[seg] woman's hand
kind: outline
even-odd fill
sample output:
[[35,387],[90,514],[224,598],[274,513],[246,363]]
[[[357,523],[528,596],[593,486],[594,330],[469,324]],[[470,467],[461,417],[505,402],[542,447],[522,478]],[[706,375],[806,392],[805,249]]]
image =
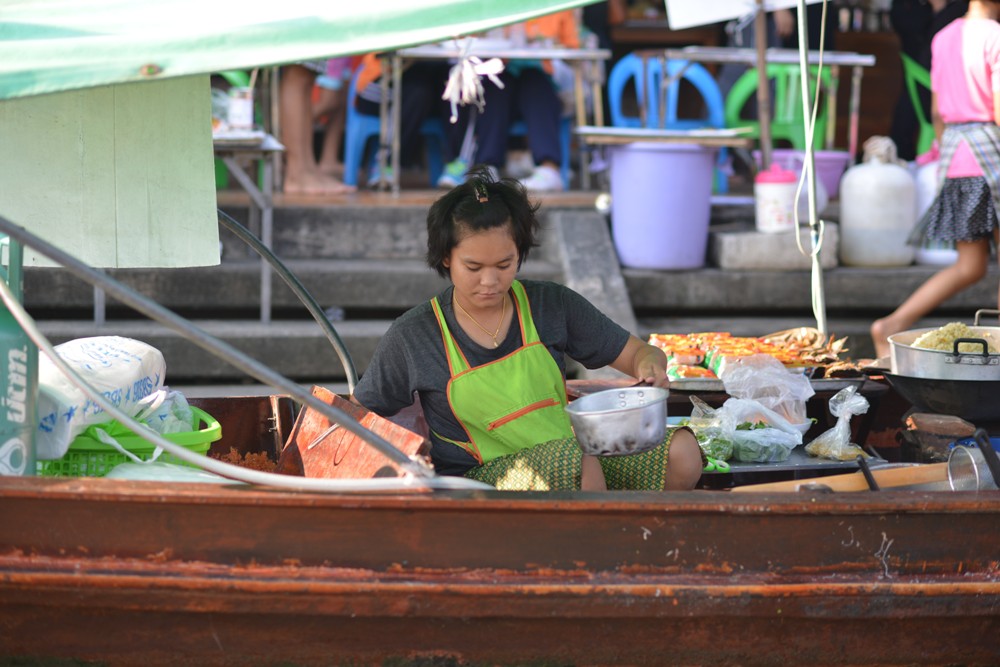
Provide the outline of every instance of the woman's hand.
[[669,380],[666,375],[667,359],[665,353],[661,349],[643,342],[635,336],[631,336],[618,358],[610,366],[635,378],[645,384],[669,389]]

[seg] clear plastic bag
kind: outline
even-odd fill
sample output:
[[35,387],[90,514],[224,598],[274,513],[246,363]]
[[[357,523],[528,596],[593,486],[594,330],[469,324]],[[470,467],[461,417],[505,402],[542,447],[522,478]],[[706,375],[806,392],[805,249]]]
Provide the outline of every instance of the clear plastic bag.
[[865,397],[857,393],[857,386],[850,386],[836,393],[830,400],[830,408],[831,414],[838,418],[834,427],[823,433],[805,447],[807,453],[813,456],[835,460],[853,460],[859,455],[869,457],[859,446],[850,442],[851,437],[850,420],[852,416],[866,413],[869,407],[869,403]]
[[787,459],[795,447],[802,443],[802,431],[780,414],[753,400],[736,398],[730,398],[718,409],[712,408],[696,397],[690,398],[694,406],[689,424],[694,431],[703,450],[708,456],[724,460],[731,458],[745,462],[779,462]]
[[802,432],[808,429],[809,421],[806,415],[806,401],[816,393],[809,380],[804,374],[789,371],[783,364],[770,355],[757,354],[741,359],[739,363],[727,368],[721,376],[726,392],[733,398],[752,400],[781,415],[787,422],[799,426]]
[[779,462],[788,459],[793,449],[802,443],[802,433],[798,426],[792,423],[782,415],[755,400],[731,398],[722,406],[727,413],[727,426],[731,427],[731,436],[733,443],[733,456],[737,461],[750,462]]
[[713,408],[696,396],[690,396],[693,407],[687,425],[691,427],[701,448],[708,457],[724,461],[729,460],[733,454],[733,444],[731,438],[724,434],[722,422],[717,410]]

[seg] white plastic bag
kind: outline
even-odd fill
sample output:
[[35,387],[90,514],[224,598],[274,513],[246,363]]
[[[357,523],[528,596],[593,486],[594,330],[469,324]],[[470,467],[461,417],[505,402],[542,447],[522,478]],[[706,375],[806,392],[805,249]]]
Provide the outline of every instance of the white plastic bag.
[[[130,415],[137,414],[142,399],[162,388],[165,374],[165,363],[161,352],[148,344],[132,339],[114,336],[101,336],[72,340],[54,347],[59,357],[89,384],[114,405]],[[59,458],[64,455],[73,439],[91,425],[110,421],[110,415],[69,380],[46,355],[40,354],[39,361],[38,427],[36,431],[37,457],[42,460]]]
[[816,393],[809,380],[804,374],[790,371],[780,362],[772,356],[764,354],[756,354],[740,359],[739,363],[726,367],[721,376],[727,394],[735,398],[754,400],[769,409],[780,414],[790,423],[808,428],[809,421],[806,415],[806,401]]
[[733,458],[738,461],[749,462],[779,462],[788,459],[793,449],[802,443],[802,431],[782,415],[754,400],[731,398],[724,403],[722,410],[726,413],[727,426],[733,443]]
[[851,443],[850,419],[852,415],[859,415],[867,412],[869,404],[865,397],[857,393],[857,386],[852,385],[840,391],[830,399],[830,408],[831,414],[838,418],[834,427],[823,433],[805,447],[807,453],[813,456],[837,460],[854,460],[858,455],[869,457],[858,445]]

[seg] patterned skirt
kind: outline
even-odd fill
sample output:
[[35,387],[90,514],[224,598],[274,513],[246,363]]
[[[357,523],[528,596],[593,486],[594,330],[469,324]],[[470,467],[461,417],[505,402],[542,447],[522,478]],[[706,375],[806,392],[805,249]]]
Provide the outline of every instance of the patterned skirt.
[[[539,444],[516,453],[496,458],[465,473],[466,477],[492,485],[501,490],[520,491],[580,490],[581,478],[581,451],[575,438],[567,438]],[[663,490],[669,457],[670,442],[678,429],[669,429],[663,442],[655,448],[639,454],[599,458],[609,490]]]
[[984,239],[993,239],[993,229],[998,226],[998,217],[987,181],[982,177],[965,177],[945,180],[941,192],[927,211],[914,231],[909,238],[910,244],[919,245],[927,240],[941,242],[968,241]]

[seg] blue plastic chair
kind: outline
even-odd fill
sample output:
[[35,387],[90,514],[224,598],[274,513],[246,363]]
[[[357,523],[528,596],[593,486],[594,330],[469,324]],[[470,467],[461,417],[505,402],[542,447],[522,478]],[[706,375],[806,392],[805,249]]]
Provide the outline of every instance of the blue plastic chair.
[[612,127],[631,127],[636,128],[643,127],[641,116],[632,116],[626,115],[623,109],[623,99],[626,86],[631,81],[634,85],[637,102],[646,109],[647,127],[649,127],[650,113],[648,90],[655,90],[653,69],[652,63],[647,69],[647,74],[645,82],[642,76],[643,69],[642,58],[631,52],[618,61],[610,71],[607,81],[607,95]]
[[[668,60],[665,65],[666,75],[671,81],[666,92],[666,105],[661,126],[660,115],[661,81],[665,71],[659,61],[647,61],[644,81],[642,58],[633,53],[625,56],[612,68],[608,78],[608,98],[612,127],[639,127],[672,129],[725,128],[724,100],[717,83],[705,67],[697,63],[678,60]],[[678,102],[680,98],[682,79],[692,85],[702,97],[707,114],[700,118],[678,118]],[[625,87],[631,81],[635,89],[637,101],[645,111],[646,119],[644,125],[641,116],[629,116],[624,113],[622,104]],[[715,192],[722,194],[728,192],[728,179],[724,170],[728,157],[728,151],[723,147],[719,151],[715,176]]]
[[[359,168],[364,164],[368,170],[373,166],[377,151],[371,150],[368,162],[363,162],[369,144],[372,139],[377,143],[380,132],[380,120],[378,116],[360,113],[355,106],[356,88],[357,78],[363,68],[359,67],[352,75],[348,92],[345,125],[344,152],[344,173],[343,182],[348,185],[357,185]],[[438,118],[427,118],[421,126],[421,134],[424,138],[431,186],[435,186],[443,170],[443,148],[447,139],[443,121]]]

